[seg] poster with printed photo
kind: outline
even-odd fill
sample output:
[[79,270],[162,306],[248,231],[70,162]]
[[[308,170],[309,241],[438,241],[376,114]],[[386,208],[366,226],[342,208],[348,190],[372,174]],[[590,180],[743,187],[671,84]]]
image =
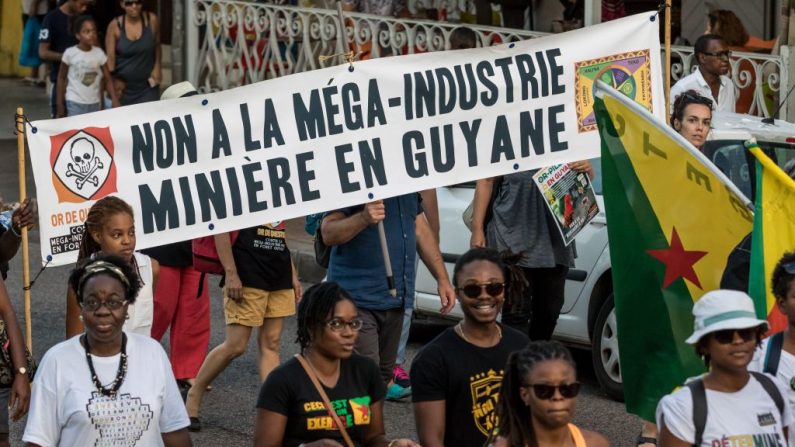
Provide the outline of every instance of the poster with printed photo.
[[557,224],[558,229],[566,245],[570,244],[582,228],[592,220],[599,212],[598,206],[590,179],[586,173],[570,169],[568,162],[541,169],[533,176],[534,182],[541,192]]

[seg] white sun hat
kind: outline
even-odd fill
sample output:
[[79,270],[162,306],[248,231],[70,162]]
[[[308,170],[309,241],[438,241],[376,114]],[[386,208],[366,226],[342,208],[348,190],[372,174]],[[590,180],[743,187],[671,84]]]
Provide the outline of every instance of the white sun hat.
[[198,94],[194,86],[188,81],[185,81],[172,85],[165,90],[161,95],[160,100],[166,100],[190,96]]
[[710,333],[727,329],[745,329],[760,326],[768,327],[768,322],[757,318],[753,301],[746,293],[732,290],[714,290],[703,295],[693,306],[694,326],[694,332],[685,342],[689,344],[696,344],[704,336]]

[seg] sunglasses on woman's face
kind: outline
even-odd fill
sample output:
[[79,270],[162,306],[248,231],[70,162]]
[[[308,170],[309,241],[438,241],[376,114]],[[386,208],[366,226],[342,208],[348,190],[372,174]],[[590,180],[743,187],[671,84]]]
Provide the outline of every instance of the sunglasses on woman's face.
[[713,332],[712,336],[719,344],[729,344],[733,342],[735,333],[739,334],[743,342],[748,342],[756,339],[758,328],[754,327],[753,328],[741,329],[729,329]]
[[503,293],[505,285],[504,283],[498,283],[493,282],[489,283],[478,283],[468,284],[462,287],[459,287],[455,290],[462,292],[466,297],[474,299],[480,297],[484,289],[487,294],[492,297],[497,297]]
[[572,382],[574,383],[556,385],[542,384],[526,384],[522,386],[525,388],[532,388],[537,399],[548,400],[553,398],[556,390],[558,391],[563,398],[570,399],[576,397],[580,390],[580,382]]
[[123,2],[124,6],[131,6],[138,5],[142,4],[142,0],[126,0]]

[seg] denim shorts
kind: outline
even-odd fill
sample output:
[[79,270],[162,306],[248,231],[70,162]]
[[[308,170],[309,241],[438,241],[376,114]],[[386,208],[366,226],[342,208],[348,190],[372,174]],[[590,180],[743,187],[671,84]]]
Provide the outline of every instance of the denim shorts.
[[79,103],[66,100],[66,108],[67,116],[74,116],[92,112],[100,111],[100,103],[91,104],[87,104]]

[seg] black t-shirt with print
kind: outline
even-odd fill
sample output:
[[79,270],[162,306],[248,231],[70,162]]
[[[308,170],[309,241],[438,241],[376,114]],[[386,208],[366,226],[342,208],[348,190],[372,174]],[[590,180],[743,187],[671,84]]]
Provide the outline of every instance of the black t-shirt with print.
[[496,428],[496,416],[497,400],[506,363],[510,353],[525,348],[529,342],[528,337],[521,332],[502,325],[503,337],[495,347],[480,348],[465,341],[455,333],[454,328],[449,328],[420,350],[412,363],[410,377],[412,388],[412,400],[416,402],[445,400],[445,429],[444,446],[481,447],[487,439],[488,434]]
[[[333,427],[333,420],[324,407],[322,399],[304,369],[295,358],[292,358],[271,372],[260,390],[257,407],[284,415],[287,419],[282,445],[286,447],[292,447],[326,438],[335,440],[344,445],[345,443],[339,431]],[[324,390],[355,445],[361,446],[368,431],[370,420],[370,408],[372,404],[383,400],[386,391],[377,365],[370,359],[354,354],[350,358],[341,361],[339,380],[333,389],[324,386]]]
[[266,224],[241,230],[235,243],[232,248],[237,272],[244,287],[261,289],[267,291],[274,291],[292,288],[292,268],[290,260],[290,253],[287,247],[285,237],[285,222],[273,224]]

